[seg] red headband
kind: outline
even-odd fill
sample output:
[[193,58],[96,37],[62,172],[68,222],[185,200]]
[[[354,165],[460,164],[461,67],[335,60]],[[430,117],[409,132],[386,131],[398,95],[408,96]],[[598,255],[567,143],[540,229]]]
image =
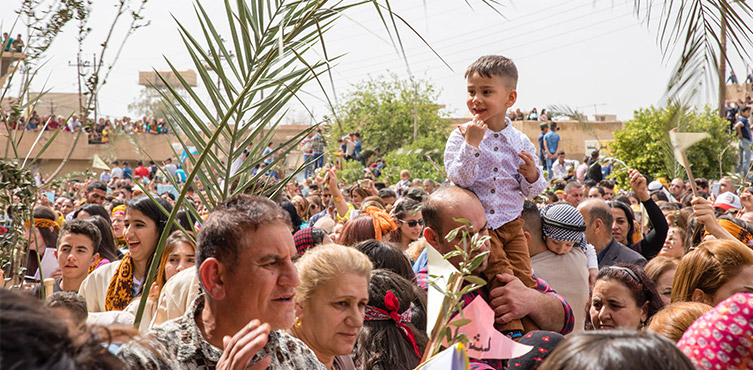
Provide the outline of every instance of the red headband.
[[384,301],[385,305],[389,312],[373,306],[367,305],[365,309],[365,320],[368,321],[394,320],[395,321],[403,336],[411,343],[416,354],[420,358],[422,357],[416,343],[415,336],[412,330],[405,322],[410,322],[411,318],[411,309],[410,307],[400,315],[398,312],[400,306],[399,302],[391,291],[387,291]]

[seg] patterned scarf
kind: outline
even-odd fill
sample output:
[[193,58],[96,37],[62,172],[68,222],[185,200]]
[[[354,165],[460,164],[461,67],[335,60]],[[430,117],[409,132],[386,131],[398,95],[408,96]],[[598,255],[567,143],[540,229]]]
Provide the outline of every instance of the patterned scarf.
[[133,287],[133,261],[130,253],[127,253],[119,264],[116,273],[110,282],[105,299],[105,307],[107,311],[121,311],[126,308],[132,297]]
[[719,219],[718,223],[731,234],[745,245],[750,245],[751,241],[753,241],[753,236],[750,232],[731,221],[723,219]]
[[103,257],[100,256],[93,264],[89,266],[87,275],[91,274],[103,260]]
[[403,337],[411,343],[416,354],[420,359],[422,356],[416,344],[415,336],[411,328],[405,323],[411,321],[412,311],[410,307],[401,314],[398,313],[400,306],[399,302],[391,291],[387,291],[384,301],[385,307],[389,312],[373,306],[367,305],[365,309],[365,321],[382,321],[393,320],[400,330]]

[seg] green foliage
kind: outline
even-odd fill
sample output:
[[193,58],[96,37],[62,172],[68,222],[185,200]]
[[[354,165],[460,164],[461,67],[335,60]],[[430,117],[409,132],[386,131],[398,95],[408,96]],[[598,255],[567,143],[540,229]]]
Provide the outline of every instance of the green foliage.
[[386,167],[383,171],[382,178],[390,184],[394,184],[400,181],[400,171],[405,169],[410,171],[412,178],[416,178],[423,179],[430,178],[436,182],[440,182],[444,181],[444,174],[437,171],[435,167],[427,160],[426,155],[429,155],[436,164],[444,171],[443,160],[443,152],[449,133],[450,128],[448,126],[444,132],[438,132],[434,135],[427,137],[420,138],[415,142],[402,147],[385,155],[384,159]]
[[[671,178],[676,177],[686,178],[685,171],[674,158],[668,132],[676,127],[682,132],[706,132],[711,136],[695,144],[688,150],[687,154],[694,176],[714,179],[721,177],[721,173],[730,171],[736,162],[737,152],[734,148],[730,148],[734,140],[733,136],[727,132],[728,123],[708,108],[701,112],[682,107],[677,104],[671,104],[667,107],[658,109],[653,107],[636,110],[633,120],[626,122],[623,129],[614,133],[614,142],[612,146],[615,157],[624,161],[628,166],[654,178],[659,177]],[[619,170],[615,173],[621,184],[628,184],[626,171]]]
[[338,172],[338,177],[342,180],[349,185],[356,184],[358,180],[364,179],[364,175],[365,173],[364,168],[360,162],[355,160],[344,160],[342,170]]
[[[169,99],[174,104],[178,104],[179,99],[172,95],[166,94],[163,96],[156,88],[146,87],[141,90],[138,97],[134,99],[132,103],[128,105],[128,110],[144,116],[152,116],[156,119],[167,119],[169,116],[169,109],[164,100],[162,99]],[[187,99],[184,92],[181,97],[183,99]],[[176,90],[176,92],[181,93],[181,90]]]
[[338,138],[349,132],[360,132],[365,149],[379,147],[385,153],[395,150],[413,141],[414,123],[414,96],[417,90],[418,138],[432,136],[438,133],[444,133],[448,125],[448,119],[440,116],[439,112],[440,106],[436,103],[439,93],[430,82],[425,80],[400,80],[392,73],[389,77],[381,76],[358,83],[347,93],[342,102],[337,108],[339,122],[333,126],[333,136]]

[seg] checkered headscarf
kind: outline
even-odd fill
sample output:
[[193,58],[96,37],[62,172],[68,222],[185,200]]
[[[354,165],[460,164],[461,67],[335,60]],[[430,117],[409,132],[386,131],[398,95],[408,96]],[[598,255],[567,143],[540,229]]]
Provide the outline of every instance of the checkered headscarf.
[[581,213],[576,208],[569,204],[558,203],[560,204],[548,205],[540,210],[542,222],[542,229],[545,236],[552,239],[571,242],[575,242],[579,246],[585,245],[585,237],[583,232],[586,230],[586,224]]

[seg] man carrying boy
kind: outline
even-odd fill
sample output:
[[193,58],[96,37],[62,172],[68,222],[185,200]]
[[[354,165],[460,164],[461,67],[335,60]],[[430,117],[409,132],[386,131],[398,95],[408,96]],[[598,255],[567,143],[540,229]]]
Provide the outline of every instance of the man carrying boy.
[[[516,86],[518,75],[516,67],[510,59],[500,56],[483,56],[472,64],[465,73],[467,80],[467,105],[473,116],[473,121],[459,127],[451,133],[445,149],[444,162],[448,177],[455,184],[473,191],[479,198],[485,211],[491,238],[490,258],[485,274],[490,290],[502,285],[496,276],[505,273],[512,274],[531,289],[537,284],[532,277],[530,257],[522,227],[523,221],[520,216],[525,198],[536,196],[544,190],[546,183],[533,155],[535,148],[526,135],[512,127],[506,112],[517,100]],[[515,320],[503,325],[496,325],[498,330],[514,334],[524,329],[521,320]]]

